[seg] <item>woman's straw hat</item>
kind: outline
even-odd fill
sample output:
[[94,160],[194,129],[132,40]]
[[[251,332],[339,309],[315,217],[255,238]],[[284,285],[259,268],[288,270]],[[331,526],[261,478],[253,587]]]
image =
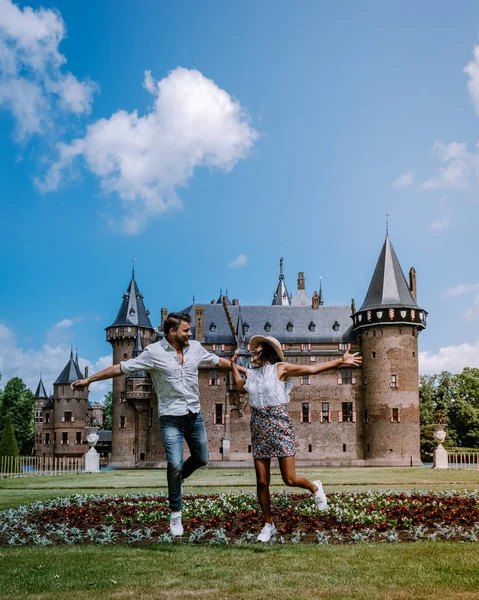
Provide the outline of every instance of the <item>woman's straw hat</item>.
[[284,357],[281,345],[279,341],[275,338],[271,336],[256,335],[251,338],[249,345],[252,352],[254,351],[258,345],[266,343],[272,347],[276,353],[282,363],[284,361]]

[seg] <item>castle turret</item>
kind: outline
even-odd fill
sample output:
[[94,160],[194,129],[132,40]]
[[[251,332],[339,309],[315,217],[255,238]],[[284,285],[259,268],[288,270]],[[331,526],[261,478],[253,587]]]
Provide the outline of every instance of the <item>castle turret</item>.
[[273,297],[272,305],[291,305],[291,299],[286,288],[283,271],[283,257],[280,260],[280,269],[279,280],[278,285]]
[[[106,330],[106,339],[113,347],[113,365],[132,358],[139,343],[142,349],[157,340],[157,334],[150,323],[149,312],[145,307],[143,297],[138,288],[133,270],[130,282],[115,320]],[[140,458],[137,454],[137,410],[132,398],[127,402],[127,380],[123,377],[113,378],[112,389],[112,448],[111,465],[118,467],[129,467],[134,466]]]
[[34,422],[35,436],[34,442],[35,454],[37,456],[41,456],[43,451],[43,410],[42,410],[49,400],[42,379],[42,375],[40,375],[40,379],[34,396],[35,424]]
[[367,465],[420,465],[420,437],[418,371],[418,334],[425,328],[427,312],[419,307],[408,285],[388,235],[387,235],[364,301],[360,309],[352,315],[355,331],[361,346],[363,362],[364,426],[365,430],[364,453]]

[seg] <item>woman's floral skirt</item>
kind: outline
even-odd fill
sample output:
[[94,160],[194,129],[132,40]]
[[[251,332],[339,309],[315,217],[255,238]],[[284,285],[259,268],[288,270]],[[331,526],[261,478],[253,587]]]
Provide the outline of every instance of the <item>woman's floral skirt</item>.
[[260,459],[275,457],[295,456],[295,442],[293,424],[285,405],[280,405],[263,408],[259,408],[251,407],[251,419],[250,423],[252,442],[252,450],[253,458]]

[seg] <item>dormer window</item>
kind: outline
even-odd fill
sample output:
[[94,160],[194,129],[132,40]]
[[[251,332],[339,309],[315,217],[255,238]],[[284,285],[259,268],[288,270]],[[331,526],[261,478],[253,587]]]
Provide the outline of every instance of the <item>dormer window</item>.
[[209,328],[210,332],[215,332],[216,330],[216,324],[213,322],[211,323]]
[[130,317],[131,316],[133,316],[137,313],[136,312],[134,308],[131,308],[129,312]]
[[249,325],[246,321],[243,326],[244,332],[247,333],[249,329]]
[[309,328],[310,331],[315,331],[316,326],[314,322],[312,321],[311,321],[308,328]]
[[264,330],[267,332],[269,332],[271,329],[271,324],[268,322],[266,322],[264,326]]
[[333,330],[337,332],[340,328],[340,324],[336,321],[335,321],[332,328],[333,328]]
[[290,322],[289,321],[286,327],[287,331],[289,332],[293,331],[293,324]]

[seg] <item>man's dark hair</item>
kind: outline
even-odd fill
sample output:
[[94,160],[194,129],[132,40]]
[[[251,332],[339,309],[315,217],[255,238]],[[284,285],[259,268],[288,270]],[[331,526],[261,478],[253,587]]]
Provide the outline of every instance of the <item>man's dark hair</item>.
[[264,363],[275,364],[281,361],[277,354],[275,350],[271,345],[266,342],[262,341],[261,343],[262,349],[260,356],[261,362]]
[[166,318],[163,324],[163,329],[165,337],[167,337],[171,329],[176,330],[179,326],[182,321],[189,323],[191,322],[191,318],[188,314],[178,313],[169,313]]

